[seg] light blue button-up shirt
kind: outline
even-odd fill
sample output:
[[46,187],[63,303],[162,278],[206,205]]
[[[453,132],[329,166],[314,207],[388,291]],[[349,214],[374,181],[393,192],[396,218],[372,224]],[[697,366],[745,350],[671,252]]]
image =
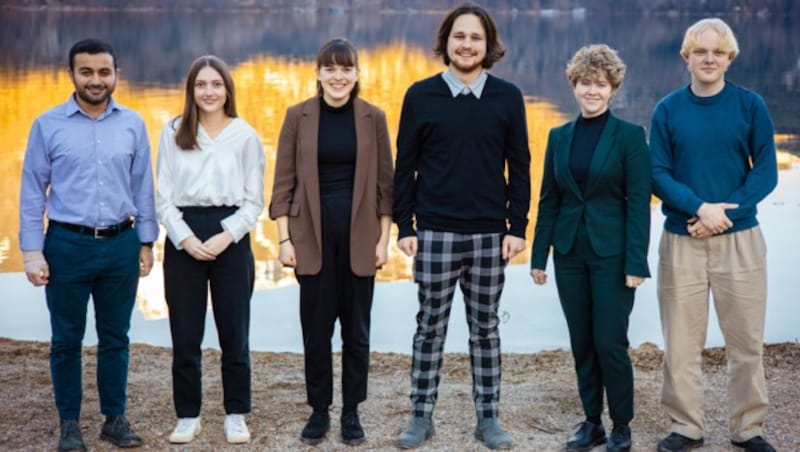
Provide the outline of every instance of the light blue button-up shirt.
[[469,85],[462,83],[449,69],[441,73],[442,77],[447,84],[454,98],[461,94],[468,94],[472,93],[479,100],[488,77],[486,71],[481,71],[480,75]]
[[131,110],[117,104],[110,98],[106,110],[96,118],[87,115],[76,102],[73,94],[66,103],[57,106],[38,117],[33,124],[29,136],[23,165],[20,198],[20,246],[23,251],[42,250],[44,243],[44,215],[53,220],[98,228],[112,226],[135,216],[135,227],[141,242],[151,242],[157,240],[158,228],[155,218],[154,191],[149,142],[144,123],[140,116]]

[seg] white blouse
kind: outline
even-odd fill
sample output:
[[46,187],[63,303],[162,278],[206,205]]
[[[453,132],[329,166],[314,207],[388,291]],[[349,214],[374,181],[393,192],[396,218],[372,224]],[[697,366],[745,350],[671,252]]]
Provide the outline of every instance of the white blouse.
[[184,220],[180,207],[197,206],[238,206],[236,212],[221,221],[222,228],[233,236],[236,243],[254,228],[264,206],[263,185],[265,158],[259,135],[247,122],[239,118],[233,118],[225,128],[212,140],[199,124],[197,139],[200,149],[182,151],[175,142],[175,134],[180,120],[168,122],[161,133],[158,155],[156,209],[158,221],[165,226],[168,237],[177,249],[181,249],[180,242],[194,234]]

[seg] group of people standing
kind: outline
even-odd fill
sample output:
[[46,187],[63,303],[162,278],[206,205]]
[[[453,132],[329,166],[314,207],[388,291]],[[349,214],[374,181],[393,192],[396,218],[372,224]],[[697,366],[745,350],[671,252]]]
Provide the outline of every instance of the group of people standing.
[[[299,284],[307,402],[312,411],[299,437],[306,444],[319,444],[330,429],[329,409],[334,400],[331,338],[338,319],[342,334],[341,440],[352,446],[366,441],[357,408],[367,398],[370,316],[376,270],[386,262],[392,220],[398,227],[398,248],[413,259],[419,306],[412,350],[410,420],[395,441],[398,448],[417,448],[436,433],[433,420],[450,309],[457,285],[465,297],[476,418],[474,437],[490,449],[510,449],[514,442],[499,420],[501,361],[498,310],[507,262],[524,249],[530,202],[530,162],[524,100],[518,87],[487,72],[506,54],[493,19],[485,9],[469,2],[450,11],[439,26],[434,51],[448,69],[411,85],[403,101],[394,166],[385,113],[359,97],[359,54],[347,39],[326,41],[316,57],[317,95],[289,108],[280,132],[269,215],[279,226],[279,261],[294,268]],[[658,451],[684,451],[704,444],[700,356],[705,342],[709,288],[713,294],[729,357],[731,443],[748,451],[774,451],[763,435],[767,404],[762,353],[766,297],[765,245],[756,218],[756,206],[778,183],[773,127],[762,97],[725,80],[725,72],[739,51],[731,29],[720,19],[703,19],[687,29],[680,52],[692,80],[656,104],[647,143],[644,128],[613,115],[608,106],[625,78],[625,64],[607,44],[579,48],[565,68],[580,111],[576,119],[549,131],[531,258],[531,278],[545,285],[548,257],[552,248],[556,285],[567,322],[584,418],[566,444],[567,451],[587,451],[604,443],[609,451],[631,450],[635,379],[628,351],[627,328],[636,288],[650,275],[647,261],[651,192],[661,199],[666,219],[659,249],[658,294],[665,344],[662,403],[672,422],[669,435],[657,444]],[[45,289],[52,330],[50,366],[61,429],[59,450],[86,450],[78,424],[81,402],[81,350],[89,294],[94,300],[98,338],[97,378],[103,424],[100,437],[121,448],[143,444],[125,417],[129,327],[138,279],[151,271],[159,222],[165,227],[164,282],[173,346],[173,400],[178,421],[168,440],[178,444],[191,442],[201,431],[201,345],[209,290],[220,341],[226,439],[233,444],[251,440],[244,416],[251,411],[251,376],[248,339],[254,264],[249,235],[263,210],[264,153],[257,132],[238,116],[230,68],[216,56],[201,56],[188,68],[183,114],[167,123],[160,137],[155,191],[147,133],[140,117],[111,98],[118,76],[116,56],[108,43],[89,39],[72,46],[68,66],[76,90],[68,101],[43,114],[33,123],[23,166],[20,214],[20,242],[28,280]],[[605,397],[613,426],[608,435],[601,421]]]

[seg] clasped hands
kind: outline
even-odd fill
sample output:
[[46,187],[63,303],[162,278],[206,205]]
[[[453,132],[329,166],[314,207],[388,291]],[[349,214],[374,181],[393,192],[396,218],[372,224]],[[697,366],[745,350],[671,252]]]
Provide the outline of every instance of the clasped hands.
[[733,222],[727,217],[726,210],[738,208],[738,204],[726,203],[703,203],[697,211],[695,215],[687,220],[687,230],[692,237],[700,239],[704,239],[724,232],[733,226]]
[[234,240],[233,236],[228,231],[224,231],[214,235],[204,242],[201,242],[197,237],[193,235],[183,240],[180,244],[181,248],[187,252],[191,256],[197,260],[204,261],[210,261],[215,260],[217,256],[223,252]]

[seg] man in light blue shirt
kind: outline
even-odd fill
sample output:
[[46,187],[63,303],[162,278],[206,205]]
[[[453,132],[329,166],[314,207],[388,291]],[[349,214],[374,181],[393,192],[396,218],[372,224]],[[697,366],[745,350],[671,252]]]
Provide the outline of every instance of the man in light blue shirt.
[[[86,450],[78,423],[82,395],[81,372],[81,349],[85,328],[89,295],[93,298],[98,340],[97,363],[97,381],[101,411],[106,417],[99,437],[119,447],[141,446],[141,438],[132,431],[125,417],[129,344],[128,333],[139,277],[148,275],[153,264],[152,242],[159,236],[155,218],[154,195],[149,142],[144,123],[139,115],[115,103],[111,96],[116,85],[118,70],[113,50],[106,42],[88,39],[76,43],[69,52],[69,70],[76,92],[65,102],[37,117],[31,129],[23,165],[20,201],[20,241],[27,278],[36,286],[44,286],[51,324],[50,366],[56,404],[61,422],[59,450]],[[49,221],[46,233],[43,222],[45,214]]]

